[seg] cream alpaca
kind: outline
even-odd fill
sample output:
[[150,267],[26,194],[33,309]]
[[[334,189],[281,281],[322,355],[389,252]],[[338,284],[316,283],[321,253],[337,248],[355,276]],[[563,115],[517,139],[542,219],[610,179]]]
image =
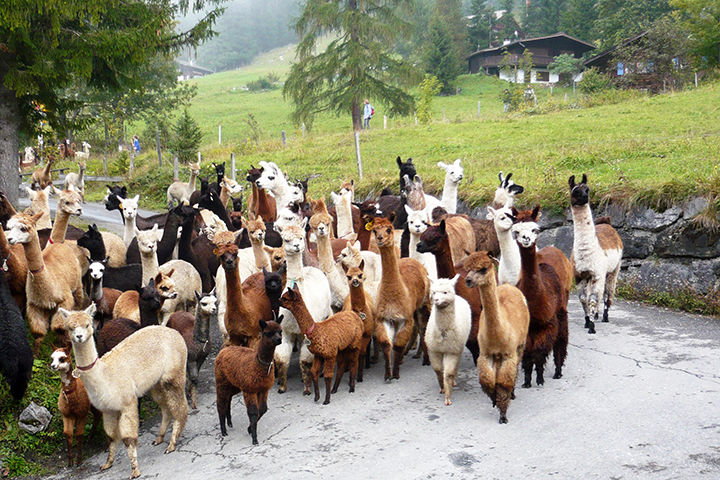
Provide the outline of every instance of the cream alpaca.
[[417,245],[420,241],[420,237],[427,229],[430,219],[427,210],[415,211],[405,204],[405,208],[408,215],[407,219],[407,223],[410,234],[409,251],[409,257],[419,261],[427,270],[429,278],[433,280],[438,278],[436,261],[434,255],[430,253],[421,253],[417,251]]
[[520,250],[516,242],[513,237],[512,228],[514,221],[514,215],[511,208],[506,206],[498,209],[488,206],[487,219],[493,221],[501,252],[498,269],[498,283],[501,284],[517,285],[520,276],[521,266]]
[[175,202],[181,204],[184,202],[189,201],[191,195],[195,190],[196,179],[200,171],[200,163],[195,162],[188,165],[190,169],[191,174],[188,182],[175,181],[168,187],[166,196],[168,209],[172,208]]
[[446,164],[443,162],[438,162],[436,165],[446,171],[444,182],[444,186],[441,201],[442,205],[448,213],[455,214],[457,210],[457,205],[458,187],[464,176],[464,171],[460,159],[456,159],[452,164]]
[[28,187],[25,187],[31,203],[26,212],[31,215],[39,213],[43,214],[37,222],[36,227],[38,230],[52,228],[52,224],[50,212],[49,197],[53,190],[55,188],[51,185],[39,190],[34,190]]
[[331,192],[331,198],[336,209],[337,217],[337,238],[344,238],[354,233],[352,214],[352,203],[354,195],[354,191],[352,189],[353,183],[346,184],[350,188],[344,187],[340,189],[340,193]]

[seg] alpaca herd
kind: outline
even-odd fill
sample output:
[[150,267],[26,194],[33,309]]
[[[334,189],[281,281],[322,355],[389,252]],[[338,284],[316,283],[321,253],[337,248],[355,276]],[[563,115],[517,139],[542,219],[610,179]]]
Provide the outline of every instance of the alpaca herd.
[[[484,220],[457,213],[458,188],[465,177],[461,160],[436,164],[446,175],[441,199],[425,193],[415,162],[398,158],[400,195],[386,187],[379,198],[356,202],[354,181],[342,182],[331,196],[333,207],[308,195],[308,179],[292,182],[275,162],[263,162],[247,171],[250,193],[245,210],[238,195],[244,188],[226,176],[224,164],[214,164],[217,182],[202,177],[197,191],[200,164],[190,164],[190,182],[175,182],[167,189],[168,213],[145,217],[137,214],[141,196],[130,194],[125,186],[108,186],[105,208],[119,211],[123,224],[123,237],[101,231],[93,224],[85,232],[69,225],[70,216],[82,216],[84,167],[59,190],[57,215],[52,223],[47,197],[53,189],[38,181],[28,211],[17,213],[0,193],[0,260],[0,301],[4,304],[0,321],[0,367],[16,402],[25,394],[33,363],[47,335],[56,347],[51,364],[61,377],[59,408],[63,416],[69,466],[81,462],[83,433],[89,412],[102,419],[110,444],[104,470],[112,466],[120,441],[126,445],[133,478],[140,475],[137,453],[139,398],[149,392],[163,414],[154,444],[161,444],[172,422],[172,433],[165,453],[174,451],[190,410],[198,408],[198,387],[202,364],[212,356],[215,321],[222,346],[214,361],[216,405],[222,436],[232,427],[231,398],[243,393],[252,443],[258,444],[258,421],[267,413],[269,392],[277,383],[278,393],[288,392],[288,382],[302,381],[304,394],[320,400],[320,376],[325,380],[324,404],[329,404],[347,372],[350,392],[369,377],[366,370],[382,355],[385,382],[400,380],[400,366],[411,351],[434,371],[445,405],[451,405],[465,347],[476,365],[479,383],[504,424],[520,367],[524,375],[522,388],[544,384],[545,363],[552,352],[555,379],[562,378],[568,343],[568,297],[576,281],[588,331],[594,334],[602,301],[607,322],[622,257],[622,240],[606,220],[593,221],[586,175],[568,179],[575,237],[571,260],[553,246],[538,249],[540,207],[520,211],[513,204],[524,188],[503,173]],[[301,368],[299,377],[289,367],[295,358]],[[35,339],[34,347],[27,342],[27,327]]]

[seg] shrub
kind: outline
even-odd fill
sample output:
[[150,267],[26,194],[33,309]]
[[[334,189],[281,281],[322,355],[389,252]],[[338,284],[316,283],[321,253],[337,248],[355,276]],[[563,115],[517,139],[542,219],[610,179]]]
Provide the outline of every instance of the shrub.
[[436,77],[427,73],[424,79],[419,86],[417,98],[417,117],[420,123],[425,124],[429,123],[432,118],[431,106],[434,97],[440,93],[443,87],[442,82]]
[[612,88],[612,82],[610,77],[600,72],[594,67],[585,71],[581,80],[578,85],[582,93],[590,95],[607,90]]
[[256,92],[270,90],[278,88],[279,80],[279,75],[272,73],[268,73],[267,75],[259,78],[255,80],[248,82],[247,87],[249,91]]
[[525,98],[524,91],[524,84],[513,84],[501,91],[500,98],[501,100],[506,107],[507,111],[514,111],[520,108],[523,103]]

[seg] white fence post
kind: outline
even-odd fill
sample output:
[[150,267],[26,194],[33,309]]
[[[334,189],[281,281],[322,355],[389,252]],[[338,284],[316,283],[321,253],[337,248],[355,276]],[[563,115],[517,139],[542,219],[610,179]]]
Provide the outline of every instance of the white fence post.
[[179,180],[179,163],[178,158],[176,155],[173,160],[173,178],[175,181]]
[[388,119],[387,115],[384,115],[383,118],[383,128],[386,129],[387,129]]
[[221,145],[222,143],[222,126],[220,123],[218,126],[218,144]]
[[360,145],[360,133],[356,131],[354,134],[355,138],[355,147],[359,179],[362,180],[363,176],[363,169],[361,156]]
[[231,176],[232,180],[236,180],[236,161],[235,152],[231,153]]

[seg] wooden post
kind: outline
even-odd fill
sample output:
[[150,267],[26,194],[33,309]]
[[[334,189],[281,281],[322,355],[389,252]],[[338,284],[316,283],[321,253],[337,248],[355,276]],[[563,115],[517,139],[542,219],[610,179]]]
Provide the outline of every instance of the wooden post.
[[179,180],[179,163],[178,158],[176,155],[173,160],[173,179],[174,181]]
[[304,121],[301,125],[301,130],[303,138],[304,137],[306,133],[306,127]]
[[694,74],[694,82],[696,89],[698,86],[698,74],[696,71]]
[[231,176],[232,180],[236,180],[236,163],[235,152],[231,153]]
[[218,144],[221,145],[222,143],[222,126],[220,123],[218,126]]
[[202,160],[202,157],[200,152],[198,150],[197,155],[198,159],[197,160],[198,164],[201,164]]
[[283,146],[286,146],[286,134],[285,130],[282,130],[281,133],[281,141]]
[[415,115],[414,119],[414,123],[417,127],[418,123],[418,119],[416,115]]
[[554,85],[550,84],[550,94],[552,97],[553,93],[553,86]]
[[564,98],[564,102],[567,103],[568,101],[568,95],[569,94],[565,93]]
[[477,104],[477,117],[480,118],[481,116],[481,101],[478,101]]
[[132,177],[134,172],[135,150],[133,149],[130,154],[129,174],[129,177]]
[[156,147],[158,158],[158,163],[159,167],[162,167],[162,155],[160,137],[159,127],[156,126]]
[[359,179],[362,180],[363,176],[363,169],[361,156],[360,145],[360,133],[356,131],[354,134],[355,138],[355,146],[356,156],[358,171]]
[[383,118],[383,128],[386,129],[387,129],[388,118],[387,115],[384,115]]

